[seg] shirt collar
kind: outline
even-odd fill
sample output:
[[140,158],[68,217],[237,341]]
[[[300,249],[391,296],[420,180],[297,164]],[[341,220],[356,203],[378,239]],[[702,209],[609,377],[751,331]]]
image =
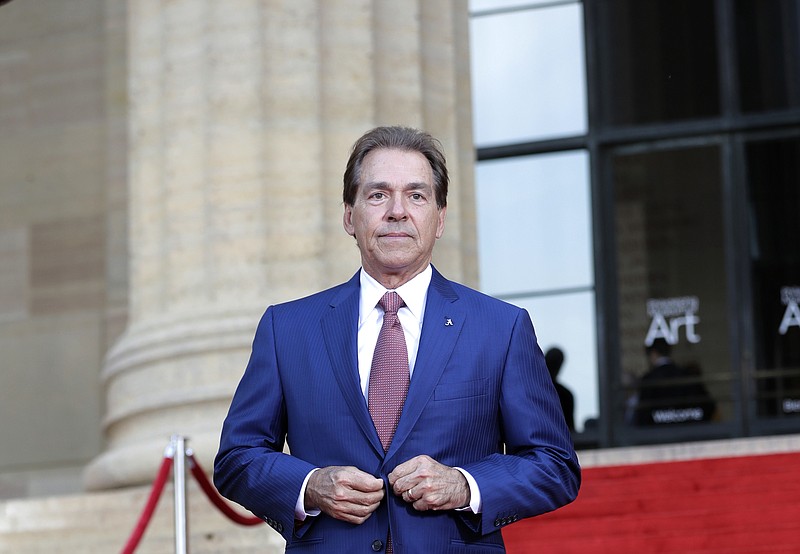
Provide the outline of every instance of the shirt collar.
[[[394,290],[398,293],[411,313],[418,321],[422,321],[427,293],[432,277],[432,267],[430,263],[423,271],[406,283]],[[359,325],[363,322],[372,310],[376,307],[379,300],[388,290],[361,268],[360,274],[360,300]]]

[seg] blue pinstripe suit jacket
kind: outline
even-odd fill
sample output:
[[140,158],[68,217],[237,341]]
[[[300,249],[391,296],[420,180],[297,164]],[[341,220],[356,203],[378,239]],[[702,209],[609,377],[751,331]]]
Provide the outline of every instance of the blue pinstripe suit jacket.
[[[580,481],[579,466],[555,391],[526,311],[445,279],[434,269],[429,291],[417,359],[406,402],[390,449],[384,454],[360,388],[357,363],[358,273],[346,283],[309,297],[268,308],[257,329],[250,360],[223,426],[220,449],[215,462],[215,484],[223,495],[243,505],[278,530],[287,541],[287,551],[323,553],[372,552],[376,540],[384,541],[390,526],[396,554],[504,552],[500,528],[515,521],[556,509],[576,498]],[[476,479],[482,495],[482,515],[459,511],[419,512],[388,491],[379,509],[362,525],[349,524],[322,514],[295,530],[294,508],[303,479],[312,468],[333,465],[351,465],[385,480],[395,466],[419,454],[426,454],[443,464],[465,468]],[[281,452],[287,440],[292,455]]]

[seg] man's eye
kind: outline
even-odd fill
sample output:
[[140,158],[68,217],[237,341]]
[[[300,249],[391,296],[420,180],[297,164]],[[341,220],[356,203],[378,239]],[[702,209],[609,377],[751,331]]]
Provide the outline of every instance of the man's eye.
[[412,199],[417,201],[420,200],[424,199],[423,195],[419,193],[416,193],[412,194]]
[[381,192],[374,192],[370,197],[370,198],[378,200],[383,199],[385,195]]

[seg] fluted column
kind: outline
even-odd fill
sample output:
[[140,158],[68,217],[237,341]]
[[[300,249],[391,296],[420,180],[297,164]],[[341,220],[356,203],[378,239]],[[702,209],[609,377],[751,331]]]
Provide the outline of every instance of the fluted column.
[[474,237],[463,221],[473,221],[470,132],[466,2],[385,2],[378,0],[227,0],[223,3],[182,0],[133,0],[129,1],[129,316],[127,329],[108,353],[102,377],[107,404],[105,420],[106,451],[86,468],[86,486],[95,489],[150,482],[170,434],[186,434],[204,465],[210,466],[228,403],[245,365],[257,320],[268,304],[302,296],[345,279],[358,268],[358,251],[342,228],[341,177],[350,146],[361,133],[378,124],[400,123],[426,128],[443,140],[453,177],[448,228],[435,260],[452,277],[474,283]]

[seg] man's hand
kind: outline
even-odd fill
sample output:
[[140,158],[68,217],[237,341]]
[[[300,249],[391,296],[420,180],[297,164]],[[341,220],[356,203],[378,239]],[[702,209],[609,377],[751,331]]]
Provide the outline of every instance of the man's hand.
[[356,524],[361,524],[376,510],[384,496],[383,481],[354,467],[348,466],[328,466],[314,472],[308,480],[304,498],[304,506],[307,511],[317,509],[337,519]]
[[448,466],[443,465],[426,455],[419,455],[395,467],[388,477],[394,493],[407,502],[411,503],[415,509],[420,511],[431,510],[446,510],[460,508],[469,504],[470,498],[470,490],[467,480],[461,472]]

